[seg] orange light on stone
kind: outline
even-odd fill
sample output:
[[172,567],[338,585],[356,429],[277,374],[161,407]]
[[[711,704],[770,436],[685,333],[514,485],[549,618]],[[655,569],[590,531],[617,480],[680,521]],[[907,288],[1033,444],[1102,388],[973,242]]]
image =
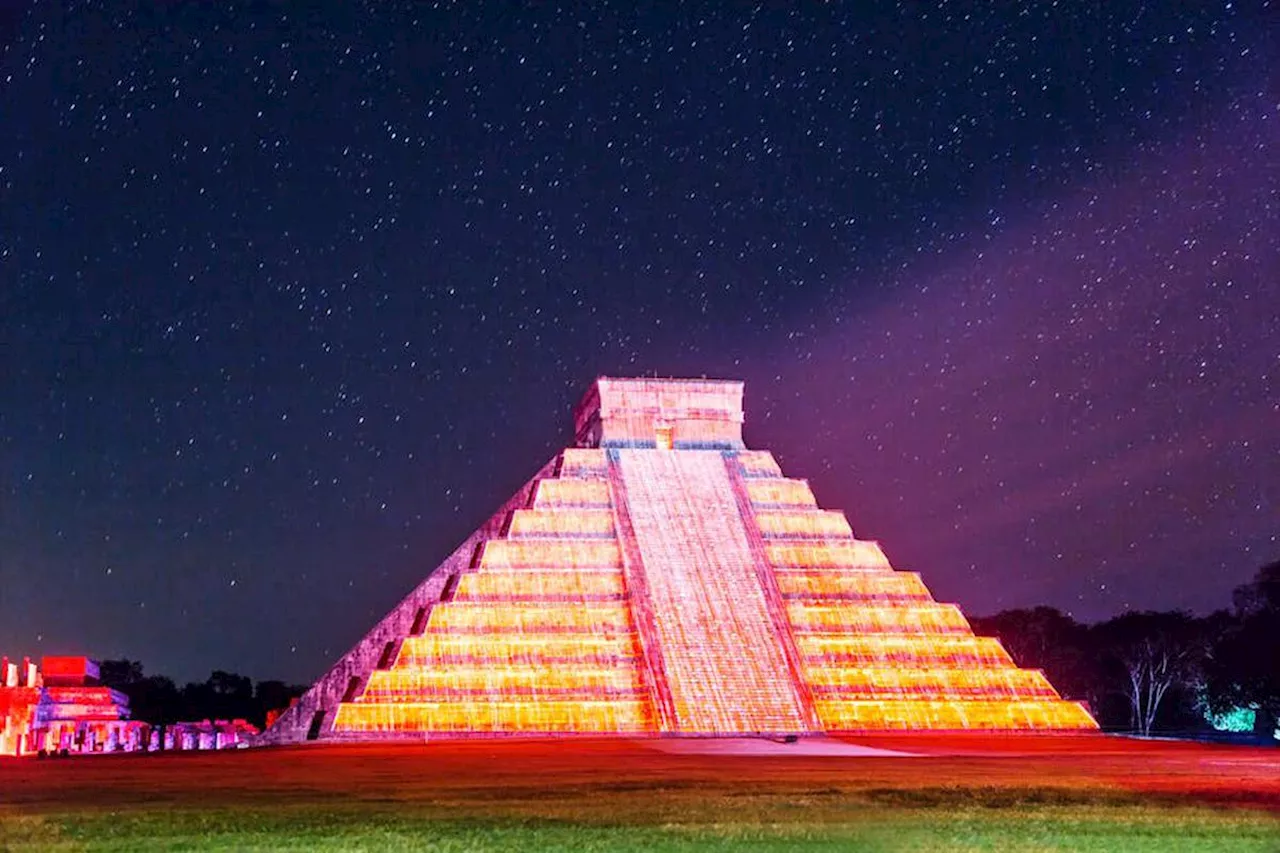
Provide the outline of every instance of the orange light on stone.
[[605,451],[599,449],[567,448],[563,452],[560,476],[564,478],[587,477],[602,476],[607,469],[607,457]]
[[748,477],[780,478],[783,474],[776,460],[769,451],[748,451],[739,452],[736,457],[743,473]]
[[741,384],[707,380],[601,379],[574,414],[576,447],[568,448],[442,565],[443,576],[422,585],[286,716],[297,734],[348,737],[523,734],[751,735],[904,730],[1068,730],[1097,728],[1082,706],[1061,699],[1040,671],[1018,669],[997,639],[976,637],[957,606],[935,602],[918,574],[895,571],[877,542],[856,539],[844,514],[819,509],[807,481],[784,478],[772,453],[741,449]]
[[620,568],[622,564],[619,546],[616,541],[578,540],[559,540],[553,539],[527,540],[494,539],[484,545],[480,568]]
[[882,571],[869,571],[847,572],[843,570],[810,570],[792,571],[778,570],[775,574],[780,592],[785,596],[818,600],[828,597],[902,601],[933,601],[930,595],[918,574],[910,572]]
[[820,718],[828,729],[838,731],[935,730],[1096,730],[1096,723],[1078,703],[1059,701],[941,701],[914,699],[886,700],[832,700],[818,699],[815,703]]
[[335,732],[420,733],[570,733],[638,733],[652,730],[653,722],[648,704],[638,699],[600,700],[559,700],[523,699],[518,701],[485,699],[410,703],[345,703],[339,707],[334,724]]
[[580,569],[562,571],[492,570],[468,573],[461,576],[454,599],[458,602],[483,599],[521,601],[544,599],[556,600],[614,596],[619,597],[625,594],[621,570],[596,570]]
[[768,479],[754,480],[748,479],[745,484],[748,495],[753,505],[761,506],[798,507],[815,508],[817,503],[807,482],[802,480],[782,479]]
[[610,507],[611,499],[607,480],[577,479],[544,479],[537,485],[533,506],[538,509],[579,506]]
[[607,509],[560,509],[556,510],[518,510],[513,515],[508,534],[512,538],[547,536],[614,536],[614,524],[612,512]]
[[819,538],[852,538],[852,530],[845,516],[838,512],[815,510],[786,512],[770,511],[760,511],[755,514],[755,519],[762,535],[769,537],[801,536]]
[[447,602],[436,606],[429,617],[427,632],[475,631],[482,632],[531,632],[554,631],[575,632],[630,632],[631,628],[629,611],[625,603],[592,603],[576,606],[560,606],[532,603],[510,603],[498,608],[489,603],[465,602]]
[[428,634],[408,637],[404,640],[396,665],[414,667],[440,665],[452,661],[463,660],[475,662],[588,665],[619,660],[635,661],[639,653],[636,635],[629,633],[606,635],[486,634]]
[[885,634],[856,635],[844,634],[797,634],[795,638],[799,651],[807,661],[823,661],[835,664],[890,665],[901,668],[944,667],[980,668],[985,667],[1014,667],[1014,661],[996,638],[969,635]]
[[966,633],[971,630],[960,610],[951,604],[905,604],[896,606],[851,604],[831,605],[791,601],[786,606],[793,627],[799,632],[844,633]]
[[1059,698],[1041,671],[1012,668],[992,669],[914,669],[897,667],[851,668],[823,666],[810,666],[806,673],[811,684],[837,693],[840,699],[915,697],[930,699],[965,698],[993,699],[998,698],[1020,699]]
[[792,541],[788,542],[766,542],[765,547],[766,554],[772,565],[781,568],[841,568],[854,570],[859,569],[891,569],[891,565],[876,542],[859,540],[834,540],[821,542]]
[[491,695],[593,693],[635,693],[642,687],[638,672],[632,667],[605,667],[581,665],[567,667],[561,664],[538,665],[505,663],[500,665],[478,665],[474,664],[432,667],[401,667],[373,672],[361,701],[380,701],[389,698],[407,698],[411,701],[426,701],[456,694],[486,693]]

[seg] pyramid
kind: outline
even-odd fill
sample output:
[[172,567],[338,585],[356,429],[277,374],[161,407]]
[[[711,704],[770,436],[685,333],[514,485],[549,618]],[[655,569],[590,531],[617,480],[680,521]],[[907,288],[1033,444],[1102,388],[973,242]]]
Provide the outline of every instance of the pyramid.
[[935,601],[917,573],[895,570],[877,543],[856,538],[844,514],[819,508],[807,481],[785,477],[772,455],[743,445],[742,383],[728,381],[599,378],[575,412],[575,445],[562,451],[432,573],[264,734],[265,743],[512,734],[783,735],[825,732],[1096,729],[1096,724],[1081,704],[1062,700],[1040,671],[1019,668],[996,639],[975,636],[959,607]]

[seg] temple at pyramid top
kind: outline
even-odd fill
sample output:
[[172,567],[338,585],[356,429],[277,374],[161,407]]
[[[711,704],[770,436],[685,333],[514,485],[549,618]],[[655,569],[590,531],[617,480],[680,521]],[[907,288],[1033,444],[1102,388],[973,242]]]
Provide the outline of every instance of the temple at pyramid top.
[[1089,730],[1097,727],[1083,705],[1062,699],[1040,671],[1019,668],[996,639],[975,636],[959,607],[935,601],[918,573],[895,570],[877,542],[856,538],[844,513],[820,507],[807,481],[786,476],[769,451],[747,449],[742,441],[743,384],[734,381],[599,378],[574,413],[575,437],[357,643],[263,736],[266,743],[400,738],[594,734],[730,736],[925,730]]
[[744,447],[742,436],[743,412],[743,382],[714,380],[599,377],[574,411],[575,436],[578,447],[640,447],[740,449]]

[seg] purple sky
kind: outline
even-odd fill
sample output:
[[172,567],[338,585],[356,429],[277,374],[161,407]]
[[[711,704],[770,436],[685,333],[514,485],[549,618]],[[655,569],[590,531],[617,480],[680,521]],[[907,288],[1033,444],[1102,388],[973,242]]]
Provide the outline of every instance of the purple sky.
[[771,451],[895,560],[972,614],[1043,602],[1092,621],[1128,607],[1215,609],[1262,564],[1280,557],[1280,387],[1277,28],[1266,4],[967,4],[596,4],[574,11],[500,3],[124,4],[98,1],[0,6],[0,654],[127,656],[184,681],[216,669],[312,681],[571,437],[571,409],[595,375],[706,375],[746,380],[748,442]]
[[1145,146],[1092,171],[1079,187],[1008,217],[993,209],[985,233],[906,264],[896,276],[913,294],[846,312],[776,355],[780,377],[769,395],[770,422],[749,433],[775,446],[791,472],[811,475],[821,502],[846,509],[860,536],[880,539],[898,567],[921,569],[938,597],[959,601],[973,614],[1049,602],[1091,621],[1131,608],[1208,610],[1228,605],[1230,589],[1280,553],[1280,251],[1275,155],[1280,127],[1273,101],[1261,95],[1160,146]]

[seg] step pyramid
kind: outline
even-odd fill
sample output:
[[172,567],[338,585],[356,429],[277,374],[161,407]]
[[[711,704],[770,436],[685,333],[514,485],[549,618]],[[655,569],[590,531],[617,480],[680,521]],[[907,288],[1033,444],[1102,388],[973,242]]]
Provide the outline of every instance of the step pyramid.
[[726,381],[599,378],[575,412],[576,446],[563,450],[344,657],[265,734],[264,741],[518,734],[778,735],[895,730],[1072,730],[1097,728],[1081,704],[1062,700],[1040,671],[1019,668],[996,639],[975,636],[959,607],[935,601],[917,573],[894,570],[877,542],[857,539],[844,514],[819,508],[807,481],[785,477],[770,452],[747,450],[742,440],[742,383]]

